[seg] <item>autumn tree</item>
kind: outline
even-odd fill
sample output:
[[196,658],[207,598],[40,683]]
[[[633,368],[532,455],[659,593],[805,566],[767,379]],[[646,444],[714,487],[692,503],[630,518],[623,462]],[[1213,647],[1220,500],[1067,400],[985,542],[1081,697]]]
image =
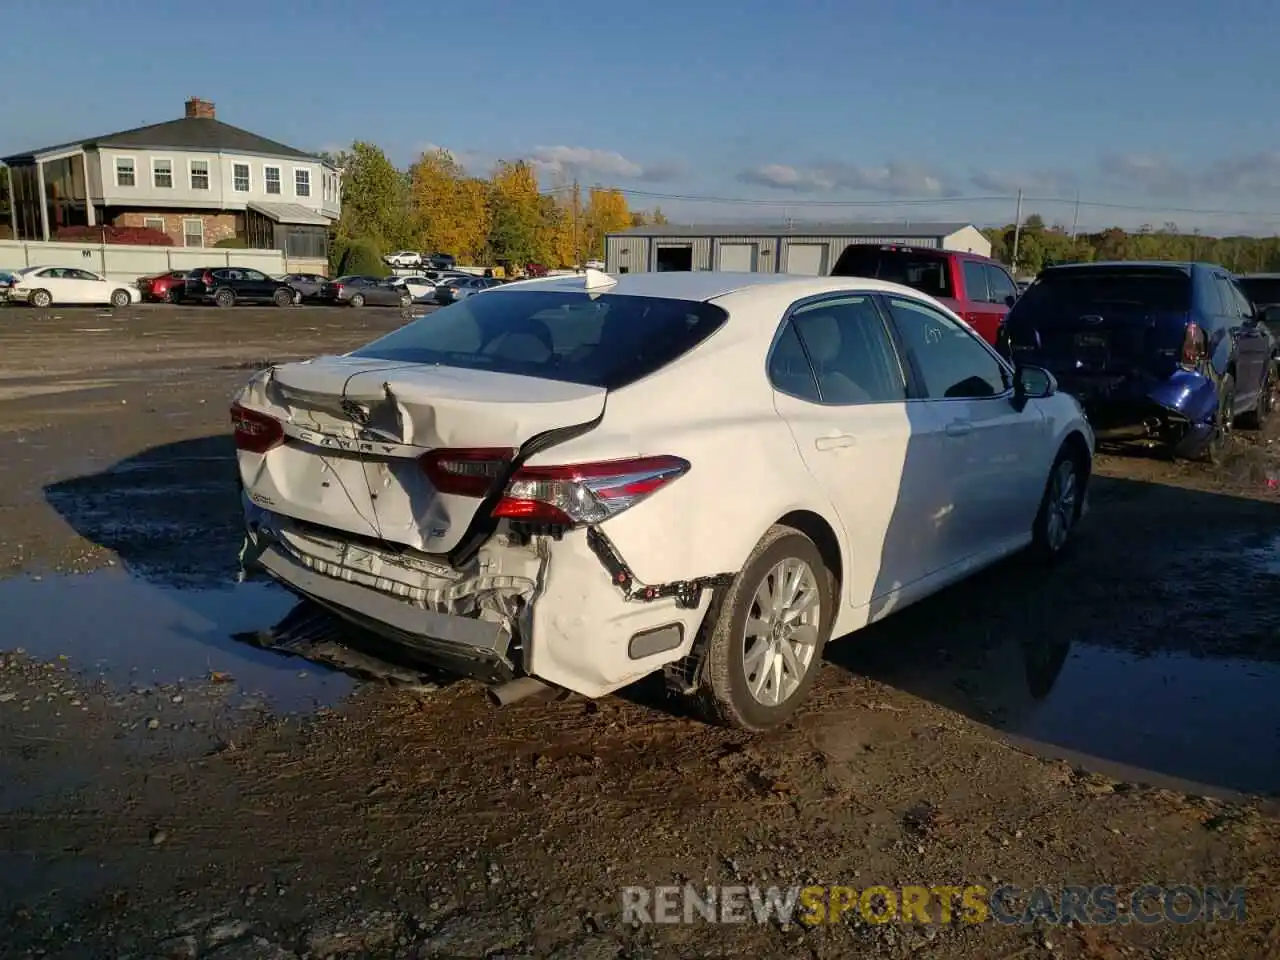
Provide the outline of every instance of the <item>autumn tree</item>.
[[584,217],[583,255],[587,258],[604,258],[605,235],[629,228],[632,223],[630,211],[624,194],[620,190],[597,187],[592,187],[589,192]]
[[531,166],[524,161],[509,162],[501,161],[494,170],[490,182],[490,216],[489,245],[495,260],[509,260],[517,268],[538,260],[540,252],[546,245],[542,222],[544,210],[536,176]]
[[453,156],[446,150],[436,150],[422,155],[409,172],[413,233],[420,249],[452,254],[461,262],[478,262],[487,251],[490,222],[489,211],[489,187],[487,181],[469,177]]

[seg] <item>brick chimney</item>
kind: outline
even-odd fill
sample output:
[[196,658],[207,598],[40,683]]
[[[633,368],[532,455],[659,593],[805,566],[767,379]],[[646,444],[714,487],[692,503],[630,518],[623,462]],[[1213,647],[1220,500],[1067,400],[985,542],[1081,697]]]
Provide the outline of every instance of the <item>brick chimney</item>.
[[185,118],[191,118],[216,119],[215,103],[195,97],[187,99],[185,106]]

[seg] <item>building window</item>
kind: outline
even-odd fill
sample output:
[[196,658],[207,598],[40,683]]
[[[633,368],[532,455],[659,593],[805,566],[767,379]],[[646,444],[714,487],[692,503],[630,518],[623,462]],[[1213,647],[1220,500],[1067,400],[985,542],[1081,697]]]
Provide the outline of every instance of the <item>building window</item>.
[[152,178],[154,187],[167,189],[173,187],[173,165],[170,159],[152,159]]
[[146,217],[143,221],[144,228],[156,230],[162,233],[166,232],[166,225],[163,217]]
[[250,188],[250,168],[248,164],[237,163],[233,165],[233,190],[237,192],[249,192]]
[[264,169],[264,175],[265,193],[277,195],[281,194],[281,171],[279,167],[267,166]]
[[209,160],[190,160],[190,176],[191,188],[194,190],[208,190],[210,186]]
[[310,182],[310,171],[307,169],[295,169],[295,196],[300,197],[308,197],[311,195]]
[[183,219],[183,225],[184,245],[187,247],[204,247],[204,227],[203,222],[200,218]]
[[117,157],[115,163],[116,185],[122,187],[134,187],[136,183],[136,170],[134,158]]

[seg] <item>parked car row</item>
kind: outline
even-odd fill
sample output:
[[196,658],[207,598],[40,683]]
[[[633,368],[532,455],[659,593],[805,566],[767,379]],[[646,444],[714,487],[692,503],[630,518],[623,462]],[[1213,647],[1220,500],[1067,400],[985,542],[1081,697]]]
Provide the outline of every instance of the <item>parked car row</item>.
[[427,267],[439,270],[453,270],[456,266],[456,259],[452,255],[440,253],[422,253],[407,250],[395,252],[384,257],[384,262],[393,267],[402,268],[410,268]]

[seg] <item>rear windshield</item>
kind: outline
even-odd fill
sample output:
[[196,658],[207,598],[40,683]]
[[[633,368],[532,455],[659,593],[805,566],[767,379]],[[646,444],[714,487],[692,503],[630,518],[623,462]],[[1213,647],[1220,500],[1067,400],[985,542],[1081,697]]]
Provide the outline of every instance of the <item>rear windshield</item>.
[[1103,269],[1072,268],[1044,272],[1020,299],[1019,305],[1025,309],[1048,304],[1075,309],[1096,306],[1133,306],[1151,310],[1186,311],[1191,308],[1192,285],[1190,276],[1185,271],[1170,269]]
[[728,315],[723,309],[704,302],[603,294],[592,297],[580,292],[513,290],[472,297],[420,318],[351,354],[356,357],[431,364],[507,373],[616,389],[655,372],[695,347],[723,325]]
[[1246,278],[1236,280],[1239,286],[1253,303],[1258,306],[1265,306],[1280,305],[1280,278]]
[[954,296],[946,256],[919,251],[887,250],[874,247],[849,246],[841,255],[832,272],[832,276],[866,277],[898,283],[935,297],[949,298]]

